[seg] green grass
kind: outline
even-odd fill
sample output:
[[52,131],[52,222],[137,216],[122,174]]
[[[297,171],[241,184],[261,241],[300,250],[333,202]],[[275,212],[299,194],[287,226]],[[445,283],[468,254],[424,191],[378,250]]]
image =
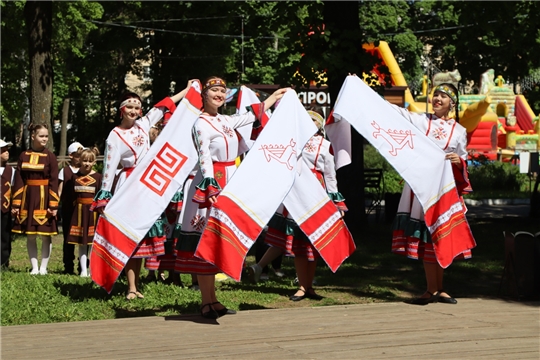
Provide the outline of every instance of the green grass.
[[[90,278],[81,278],[75,275],[63,275],[61,235],[53,238],[53,249],[49,267],[49,274],[45,276],[31,276],[29,272],[25,238],[18,236],[14,240],[10,269],[0,272],[1,300],[1,326],[13,325],[106,319],[145,316],[162,316],[198,313],[200,304],[200,293],[186,288],[143,280],[140,287],[146,298],[127,302],[124,297],[127,286],[125,278],[120,278],[110,295],[92,282]],[[296,291],[293,282],[295,275],[293,259],[283,259],[283,269],[287,276],[282,279],[271,276],[270,280],[255,285],[250,283],[229,281],[217,283],[217,296],[226,306],[238,310],[337,305],[403,301],[425,291],[425,282],[421,263],[390,253],[391,232],[389,224],[372,222],[359,226],[354,236],[358,249],[334,274],[320,261],[316,274],[317,292],[325,297],[322,301],[305,300],[300,302],[290,302],[287,297]],[[537,221],[521,218],[500,219],[474,219],[469,222],[478,245],[471,260],[456,262],[445,272],[445,287],[455,297],[496,297],[504,262],[504,244],[502,231],[539,231]],[[182,279],[185,285],[191,285],[191,276],[182,274]],[[250,255],[247,259],[247,264],[253,264],[254,258]],[[142,278],[148,272],[143,269]]]

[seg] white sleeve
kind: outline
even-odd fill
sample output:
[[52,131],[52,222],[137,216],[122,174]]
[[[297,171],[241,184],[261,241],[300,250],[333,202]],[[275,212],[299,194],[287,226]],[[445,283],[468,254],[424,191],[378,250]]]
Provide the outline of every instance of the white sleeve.
[[326,187],[326,191],[329,193],[337,193],[338,191],[337,180],[335,168],[334,156],[330,153],[329,149],[330,143],[325,140],[324,155],[323,153],[324,167],[323,174]]
[[256,119],[254,114],[250,111],[246,112],[248,113],[229,116],[227,116],[229,122],[231,126],[235,129],[236,129],[245,125],[252,124]]
[[120,162],[121,155],[119,150],[114,143],[109,137],[106,142],[106,146],[104,155],[103,166],[102,181],[101,190],[103,190],[111,192],[114,179],[117,173],[117,169]]
[[163,108],[161,107],[158,108],[154,107],[143,117],[138,120],[145,125],[148,129],[153,126],[163,118],[164,114]]
[[455,151],[463,160],[467,161],[468,157],[468,153],[466,149],[467,143],[467,132],[463,131],[458,140],[458,142],[457,147]]
[[193,128],[193,134],[198,152],[199,164],[203,178],[214,178],[213,165],[210,150],[210,143],[211,141],[209,132],[205,130],[205,121],[199,118],[196,122]]
[[58,176],[58,180],[59,182],[63,182],[64,180],[64,166],[59,172]]

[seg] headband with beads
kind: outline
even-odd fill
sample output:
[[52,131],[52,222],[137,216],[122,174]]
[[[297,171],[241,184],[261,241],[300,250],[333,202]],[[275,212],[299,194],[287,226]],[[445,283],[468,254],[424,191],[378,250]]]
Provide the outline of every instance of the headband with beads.
[[129,104],[132,104],[137,106],[142,107],[141,101],[139,99],[135,98],[128,98],[121,103],[119,107],[121,109],[125,106]]
[[121,103],[119,107],[120,113],[121,115],[123,112],[123,110],[126,105],[131,104],[139,107],[139,116],[142,116],[142,104],[140,100],[136,98],[128,98]]
[[203,87],[202,92],[204,93],[210,88],[216,86],[221,86],[226,88],[226,84],[224,80],[217,78],[216,78],[209,80]]

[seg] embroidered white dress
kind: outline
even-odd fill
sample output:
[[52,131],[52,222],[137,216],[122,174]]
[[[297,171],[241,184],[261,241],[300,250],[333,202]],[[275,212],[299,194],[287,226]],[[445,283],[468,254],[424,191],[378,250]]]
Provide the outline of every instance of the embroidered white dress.
[[215,266],[195,257],[194,253],[207,222],[207,210],[210,205],[208,198],[219,194],[236,170],[236,158],[248,149],[245,143],[235,130],[239,127],[253,123],[256,119],[253,113],[249,112],[245,114],[229,116],[218,114],[217,116],[201,115],[194,127],[193,134],[199,153],[199,162],[200,170],[193,180],[190,187],[184,193],[185,206],[183,210],[180,236],[177,243],[177,259],[174,270],[178,272],[210,275],[219,272]]
[[[425,225],[423,208],[409,185],[405,182],[398,208],[398,212],[393,225],[394,233],[392,247],[392,252],[414,259],[422,259],[427,262],[437,262],[429,231]],[[461,157],[463,166],[463,175],[468,183],[466,173],[467,147],[467,133],[465,128],[453,119],[444,120],[432,114],[423,114],[413,113],[394,105],[396,110],[416,127],[421,130],[446,153],[455,153]],[[471,258],[470,250],[460,255],[461,258]]]
[[[150,146],[149,129],[163,118],[166,107],[154,107],[143,117],[138,119],[130,129],[124,129],[116,126],[110,133],[106,141],[106,148],[104,156],[104,163],[102,185],[100,190],[96,196],[93,204],[91,208],[93,211],[96,207],[105,206],[109,202],[115,190],[121,187],[124,182],[143,157],[148,153]],[[145,238],[141,241],[132,257],[137,258],[144,258],[162,255],[165,253],[165,240],[163,224],[163,220],[159,218],[147,234]],[[134,211],[140,211],[143,209],[134,209]],[[123,168],[118,172],[119,167]]]

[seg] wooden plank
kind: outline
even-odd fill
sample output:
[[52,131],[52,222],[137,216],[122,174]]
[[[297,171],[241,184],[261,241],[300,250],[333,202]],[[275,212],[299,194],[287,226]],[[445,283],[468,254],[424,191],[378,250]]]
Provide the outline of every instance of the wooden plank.
[[522,303],[497,300],[461,299],[458,305],[432,304],[425,306],[415,306],[402,303],[384,303],[359,305],[243,311],[234,316],[227,316],[211,322],[198,316],[145,317],[95,321],[2,327],[2,359],[25,359],[29,358],[52,359],[168,359],[172,358],[195,359],[227,358],[234,359],[281,359],[285,358],[336,359],[368,358],[375,359],[433,357],[456,358],[514,358],[527,359],[540,357],[540,330],[539,303]]

